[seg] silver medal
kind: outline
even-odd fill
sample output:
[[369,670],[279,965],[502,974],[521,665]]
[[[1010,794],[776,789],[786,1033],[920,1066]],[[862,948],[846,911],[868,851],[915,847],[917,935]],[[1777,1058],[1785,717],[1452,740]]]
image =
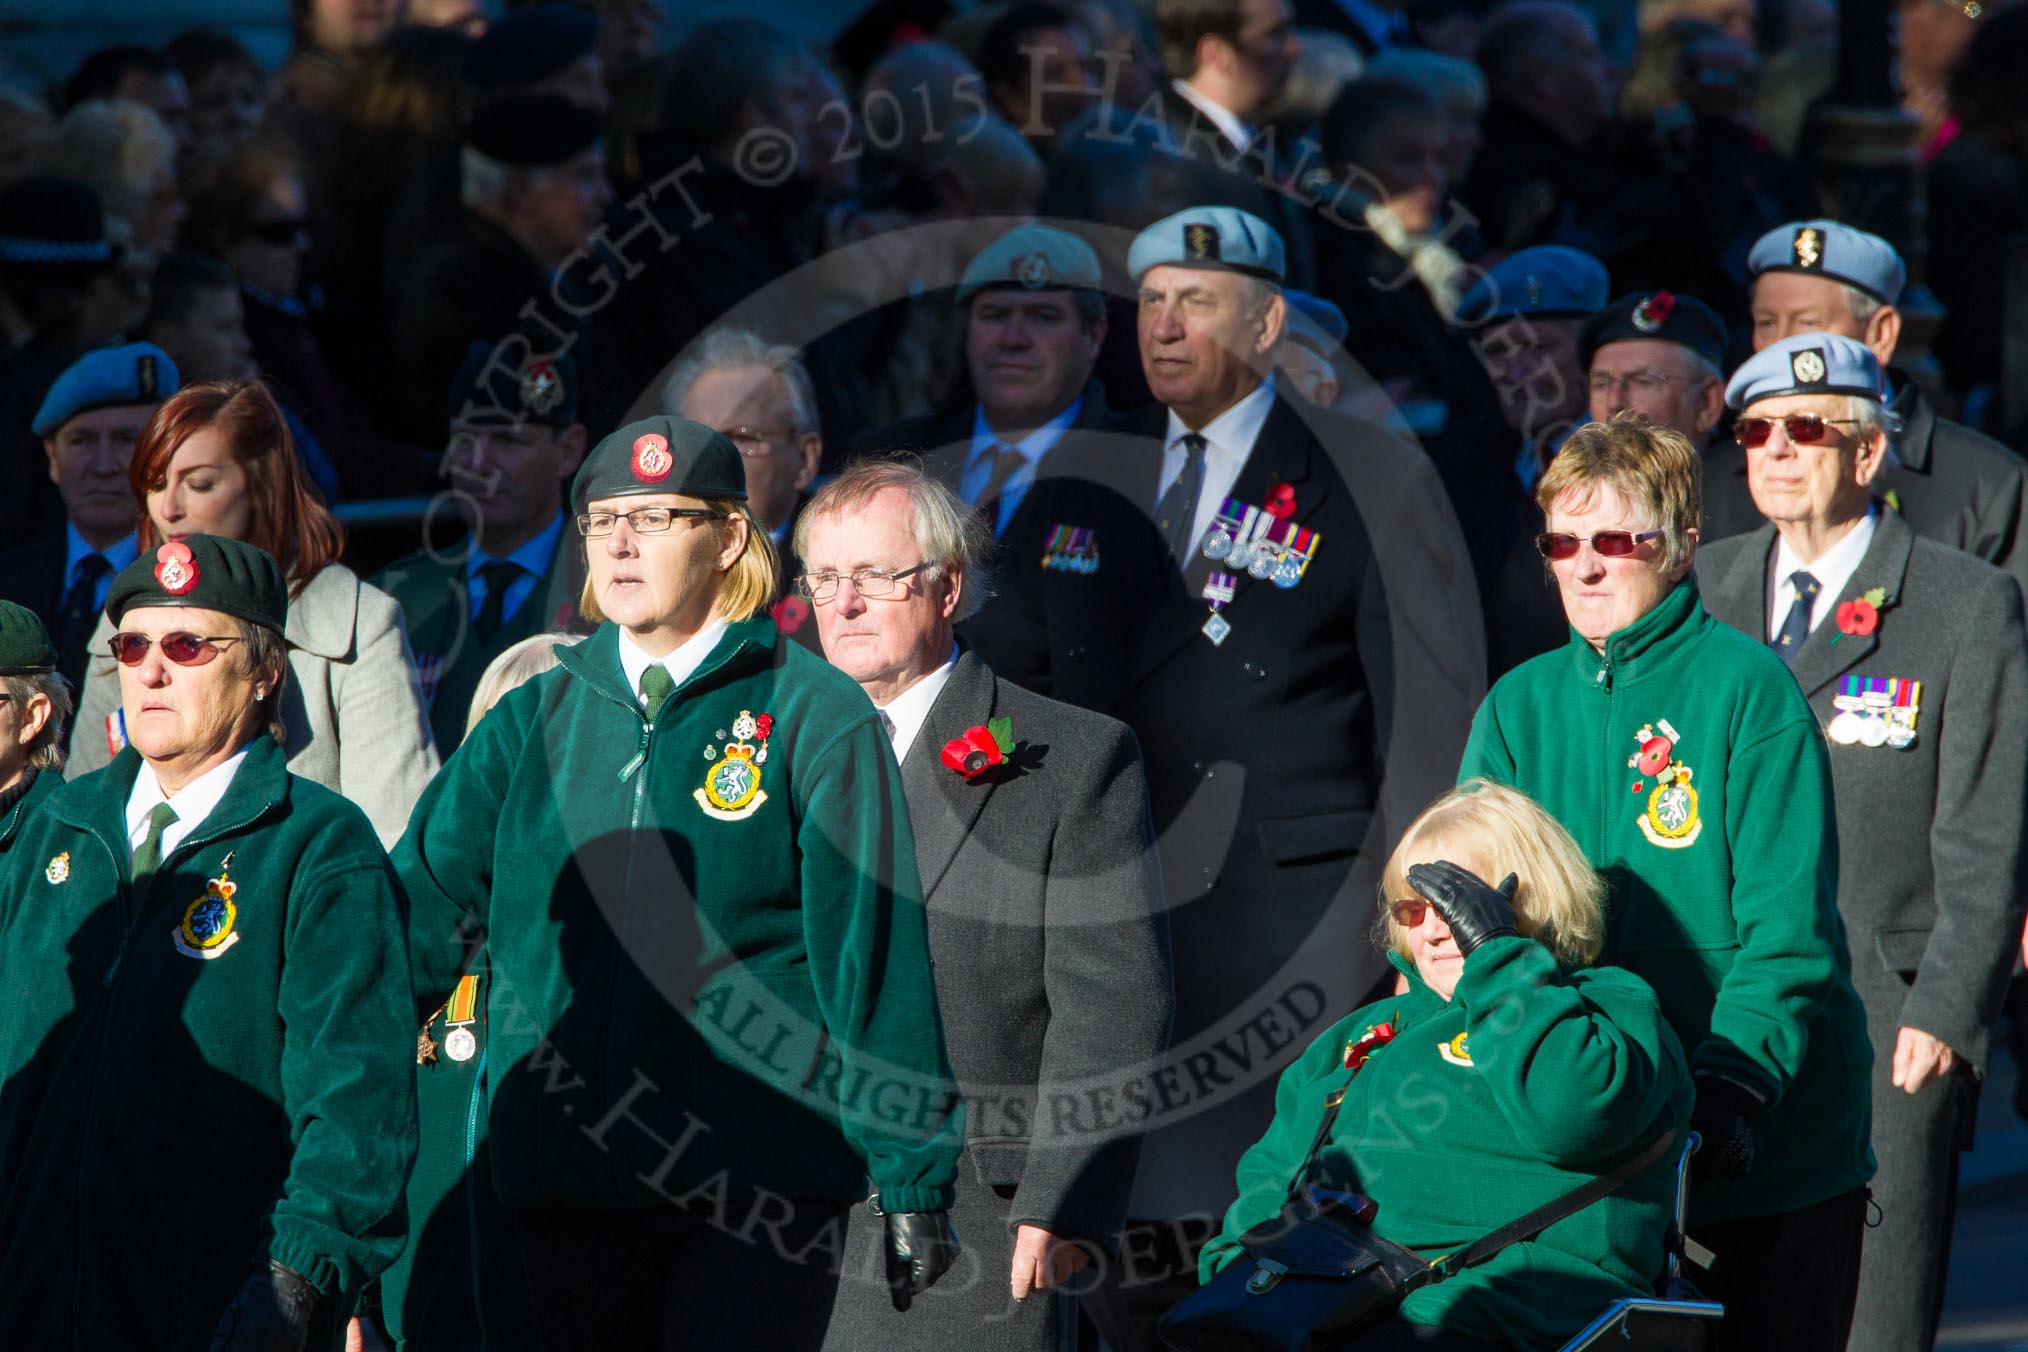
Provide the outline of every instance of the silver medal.
[[462,1062],[470,1060],[477,1054],[477,1044],[476,1037],[468,1026],[453,1027],[446,1035],[443,1046],[446,1054],[454,1061]]

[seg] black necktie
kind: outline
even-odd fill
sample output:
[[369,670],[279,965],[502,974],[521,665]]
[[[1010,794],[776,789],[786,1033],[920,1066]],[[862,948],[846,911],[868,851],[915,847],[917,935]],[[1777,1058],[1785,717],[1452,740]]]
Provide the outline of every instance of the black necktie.
[[508,560],[496,560],[483,565],[477,572],[485,587],[485,592],[474,626],[475,635],[483,642],[490,640],[504,622],[506,594],[524,571],[520,564]]
[[97,584],[113,571],[111,563],[100,553],[88,553],[79,559],[73,570],[70,584],[61,598],[59,616],[59,670],[71,683],[74,690],[80,685],[86,657],[85,650],[98,617]]
[[1156,508],[1156,527],[1168,543],[1178,567],[1187,567],[1193,542],[1191,538],[1205,474],[1206,439],[1194,432],[1187,433],[1180,439],[1185,455],[1184,465],[1177,479],[1163,495]]
[[1806,571],[1798,570],[1790,575],[1789,583],[1796,593],[1796,598],[1771,646],[1787,661],[1792,663],[1810,630],[1810,618],[1814,601],[1820,590],[1819,581]]
[[1008,480],[1025,462],[1025,457],[1014,447],[996,443],[987,453],[992,460],[992,467],[986,483],[974,506],[989,530],[998,533],[1000,501]]

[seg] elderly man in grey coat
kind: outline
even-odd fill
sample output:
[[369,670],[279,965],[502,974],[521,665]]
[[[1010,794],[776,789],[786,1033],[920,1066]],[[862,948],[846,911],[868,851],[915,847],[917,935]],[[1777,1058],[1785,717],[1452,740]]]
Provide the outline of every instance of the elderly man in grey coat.
[[992,537],[956,495],[912,465],[874,460],[850,469],[815,495],[797,523],[796,549],[827,659],[858,681],[879,710],[901,768],[925,895],[938,1001],[952,1066],[967,1104],[966,1139],[952,1218],[966,1249],[956,1269],[905,1313],[893,1307],[881,1274],[881,1220],[855,1207],[846,1238],[846,1262],[826,1348],[1051,1349],[1075,1346],[1075,1302],[1065,1297],[1115,1252],[1149,1099],[1137,1093],[1165,1048],[1173,1003],[1166,921],[1139,744],[1121,723],[1037,696],[1005,681],[953,639],[953,627],[984,599],[981,559]]
[[1806,333],[1772,344],[1742,366],[1727,385],[1752,495],[1766,525],[1700,549],[1697,566],[1704,602],[1714,616],[1766,641],[1787,660],[1830,739],[1840,846],[1838,899],[1875,1050],[1873,1143],[1879,1164],[1873,1187],[1882,1222],[1866,1234],[1852,1352],[1930,1347],[1940,1312],[1960,1150],[1968,1137],[1987,1050],[1987,1027],[2000,1007],[2022,923],[2020,876],[2028,779],[2028,650],[2020,592],[2008,575],[1969,554],[1924,539],[1871,495],[1892,429],[1878,360],[1860,343],[1836,334]]

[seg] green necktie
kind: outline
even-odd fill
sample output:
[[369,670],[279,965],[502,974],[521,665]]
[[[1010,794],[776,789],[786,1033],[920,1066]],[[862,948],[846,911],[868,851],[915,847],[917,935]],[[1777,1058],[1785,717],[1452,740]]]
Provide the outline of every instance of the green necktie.
[[137,890],[143,888],[157,871],[161,862],[163,836],[167,828],[179,820],[176,811],[165,801],[157,804],[150,810],[147,832],[142,842],[134,852],[132,860],[132,882]]
[[658,663],[652,663],[644,670],[639,681],[639,689],[644,698],[644,708],[648,721],[652,723],[676,686],[668,670]]

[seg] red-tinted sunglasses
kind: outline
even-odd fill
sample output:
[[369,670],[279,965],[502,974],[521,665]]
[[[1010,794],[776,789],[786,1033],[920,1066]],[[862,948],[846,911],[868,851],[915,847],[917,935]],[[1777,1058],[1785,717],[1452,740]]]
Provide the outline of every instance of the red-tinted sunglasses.
[[[1595,553],[1603,557],[1625,557],[1634,554],[1640,545],[1649,540],[1663,537],[1666,533],[1662,528],[1638,533],[1619,530],[1596,532],[1589,539]],[[1538,551],[1546,560],[1564,560],[1575,556],[1584,538],[1572,534],[1545,532],[1537,536],[1535,541]]]
[[1827,439],[1827,425],[1857,425],[1857,421],[1849,419],[1827,419],[1814,413],[1788,414],[1780,418],[1742,418],[1735,423],[1734,434],[1736,440],[1743,448],[1757,448],[1766,444],[1777,421],[1783,425],[1788,441],[1795,444],[1815,444]]
[[109,652],[121,665],[136,666],[144,660],[150,647],[159,641],[163,655],[170,661],[180,666],[193,667],[209,664],[221,654],[224,645],[241,641],[238,637],[208,637],[177,630],[155,641],[143,634],[128,632],[115,633],[108,641]]
[[1430,903],[1418,897],[1390,902],[1388,906],[1389,913],[1396,924],[1412,929],[1420,926],[1430,907]]

